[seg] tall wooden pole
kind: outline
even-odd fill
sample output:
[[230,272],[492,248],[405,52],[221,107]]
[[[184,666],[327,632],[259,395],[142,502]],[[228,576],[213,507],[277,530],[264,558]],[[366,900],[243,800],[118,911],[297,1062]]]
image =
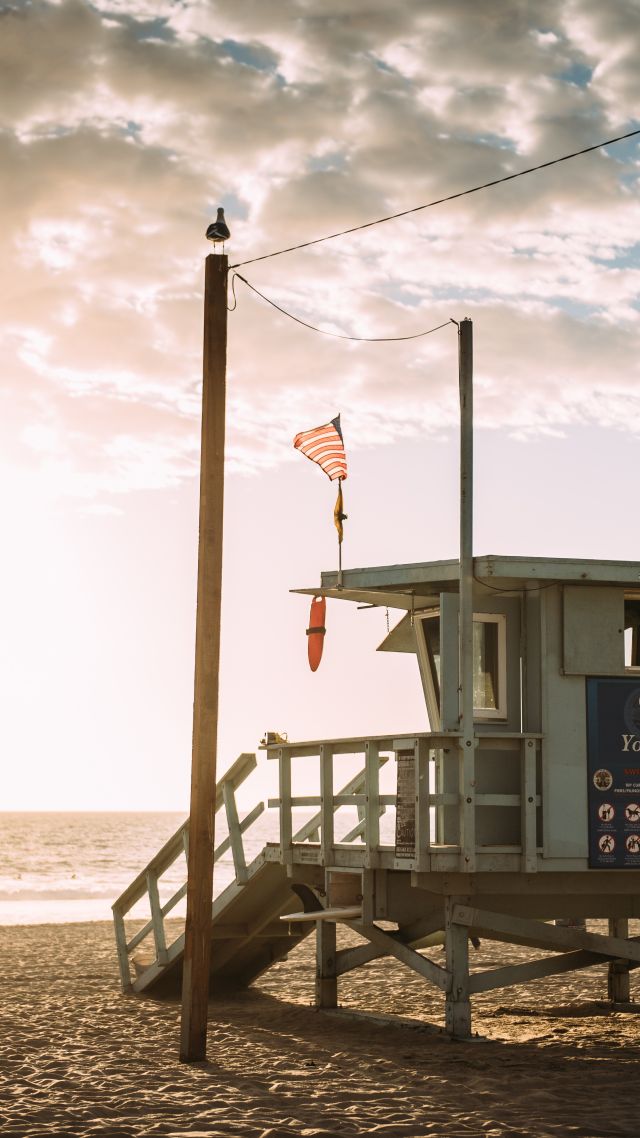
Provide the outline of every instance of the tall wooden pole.
[[204,330],[199,535],[190,819],[189,826],[187,906],[183,976],[180,1058],[183,1063],[206,1059],[211,933],[219,672],[223,522],[228,257],[210,253],[205,264]]

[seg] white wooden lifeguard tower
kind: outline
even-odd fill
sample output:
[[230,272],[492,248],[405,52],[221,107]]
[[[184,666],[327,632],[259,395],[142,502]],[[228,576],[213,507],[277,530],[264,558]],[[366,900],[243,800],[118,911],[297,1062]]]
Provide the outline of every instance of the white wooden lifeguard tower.
[[[473,725],[470,735],[460,729],[460,563],[453,561],[366,568],[323,574],[321,587],[301,591],[354,603],[384,606],[404,614],[379,648],[416,654],[431,730],[423,733],[269,744],[265,754],[279,764],[278,835],[249,866],[245,862],[241,834],[264,808],[260,804],[240,823],[232,791],[255,765],[255,756],[242,756],[220,784],[217,805],[227,811],[230,835],[216,853],[232,847],[237,879],[214,901],[212,912],[212,991],[249,983],[315,928],[317,935],[317,1005],[337,1005],[339,976],[379,956],[391,954],[444,992],[446,1030],[455,1037],[470,1035],[472,994],[609,962],[609,1000],[629,1004],[629,971],[640,963],[640,939],[628,938],[628,920],[640,915],[640,563],[485,556],[473,559],[472,617]],[[177,981],[184,939],[167,946],[163,921],[184,890],[161,907],[156,882],[188,839],[186,824],[114,905],[123,987],[143,991]],[[545,955],[528,963],[469,974],[468,943],[471,935],[547,950]],[[319,765],[320,795],[295,797],[291,790],[293,764]],[[147,891],[153,918],[127,942],[124,914]],[[128,959],[146,935],[154,938],[154,955],[132,981]],[[359,823],[339,841],[335,841],[334,813],[344,805],[358,808]],[[363,945],[336,951],[336,927],[341,922],[362,936]],[[397,765],[396,794],[380,794],[380,766],[388,761]],[[396,807],[395,842],[380,842],[380,815]],[[362,770],[341,786],[340,763],[352,755],[362,755]],[[447,953],[431,958],[419,949],[442,929]],[[570,918],[608,919],[608,936],[587,931]],[[292,812],[299,807],[317,807],[314,817],[296,833]]]

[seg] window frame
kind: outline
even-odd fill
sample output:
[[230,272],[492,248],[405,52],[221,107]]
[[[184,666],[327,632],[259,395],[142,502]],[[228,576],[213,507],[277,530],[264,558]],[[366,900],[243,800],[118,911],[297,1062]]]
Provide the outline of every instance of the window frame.
[[435,672],[435,664],[432,660],[422,620],[435,619],[441,620],[441,609],[439,605],[414,614],[414,635],[416,644],[419,668],[431,731],[439,731],[441,726],[441,696],[439,679]]
[[[440,731],[442,710],[441,694],[442,668],[438,679],[422,621],[430,619],[442,619],[441,606],[414,613],[414,633],[420,673],[431,731]],[[473,623],[491,623],[497,626],[497,699],[495,708],[480,708],[474,706],[473,713],[474,722],[497,721],[506,721],[508,717],[507,666],[507,614],[496,612],[473,612]],[[442,627],[440,627],[440,641],[442,646]]]
[[484,612],[473,612],[473,623],[492,623],[497,625],[497,696],[495,708],[479,708],[474,705],[473,714],[475,720],[506,720],[508,716],[507,693],[507,617],[506,613]]

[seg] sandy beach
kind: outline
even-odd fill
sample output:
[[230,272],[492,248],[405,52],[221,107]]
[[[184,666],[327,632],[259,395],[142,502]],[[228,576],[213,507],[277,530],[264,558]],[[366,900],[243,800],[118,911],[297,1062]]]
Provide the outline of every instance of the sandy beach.
[[[602,966],[557,979],[474,997],[474,1028],[484,1039],[454,1044],[441,1034],[442,1002],[422,981],[392,960],[374,962],[340,981],[341,1013],[319,1013],[313,1010],[314,942],[313,936],[252,988],[232,998],[221,997],[211,1004],[207,1063],[187,1066],[178,1062],[179,1003],[120,994],[112,930],[108,923],[1,927],[0,1132],[16,1136],[130,1136],[276,1138],[281,1136],[388,1135],[498,1138],[503,1135],[563,1138],[601,1138],[638,1135],[639,1016],[610,1011],[604,1003],[607,974]],[[528,950],[484,943],[474,957],[474,966],[485,967],[528,958]],[[413,1025],[380,1023],[374,1015],[410,1017]],[[344,1013],[359,1008],[359,1019]]]

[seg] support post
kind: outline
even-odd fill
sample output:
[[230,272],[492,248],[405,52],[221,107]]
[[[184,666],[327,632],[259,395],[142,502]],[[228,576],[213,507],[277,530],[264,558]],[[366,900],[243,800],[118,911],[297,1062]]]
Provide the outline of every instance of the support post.
[[320,787],[321,803],[320,807],[321,823],[321,841],[322,863],[325,867],[333,865],[334,829],[334,801],[333,778],[333,747],[329,744],[321,744],[320,749]]
[[459,593],[459,669],[460,691],[459,710],[461,737],[459,743],[461,749],[459,786],[460,802],[460,872],[473,872],[476,866],[475,809],[475,745],[473,715],[474,702],[473,695],[473,325],[470,319],[464,318],[459,327],[460,456],[460,570]]
[[216,779],[223,520],[228,257],[211,253],[205,260],[203,373],[197,604],[187,899],[182,999],[180,1061],[190,1062],[206,1059],[206,1046],[211,940],[211,914],[213,890],[214,834]]
[[131,992],[132,988],[126,933],[123,914],[120,910],[113,908],[117,954],[119,965],[122,991],[125,993]]
[[[608,999],[614,1004],[627,1004],[631,1003],[629,961],[613,960],[608,964]],[[610,936],[628,938],[629,930],[629,923],[627,918],[615,918],[608,921],[608,931]]]
[[337,1008],[336,936],[337,927],[335,922],[324,920],[316,921],[316,970],[315,1003],[318,1008]]
[[366,800],[365,815],[365,840],[366,844],[365,867],[377,867],[380,862],[380,811],[379,774],[380,768],[379,745],[374,741],[369,740],[365,746],[365,796]]
[[453,911],[457,898],[445,897],[445,926],[446,968],[451,977],[451,985],[446,994],[445,1003],[445,1025],[447,1033],[454,1038],[468,1038],[471,1033],[471,1018],[468,944],[468,929],[453,922]]
[[522,738],[521,761],[520,793],[521,801],[521,869],[523,873],[537,873],[537,820],[536,797],[536,740],[529,738]]
[[422,738],[417,738],[414,745],[415,763],[415,855],[414,864],[417,872],[428,872],[431,866],[430,849],[431,845],[430,822],[430,804],[431,798],[429,784],[429,748],[426,740]]
[[281,748],[278,752],[279,780],[279,796],[280,800],[279,817],[280,841],[280,859],[282,864],[290,865],[293,859],[292,846],[292,807],[291,800],[292,796],[291,779],[291,752],[286,748]]

